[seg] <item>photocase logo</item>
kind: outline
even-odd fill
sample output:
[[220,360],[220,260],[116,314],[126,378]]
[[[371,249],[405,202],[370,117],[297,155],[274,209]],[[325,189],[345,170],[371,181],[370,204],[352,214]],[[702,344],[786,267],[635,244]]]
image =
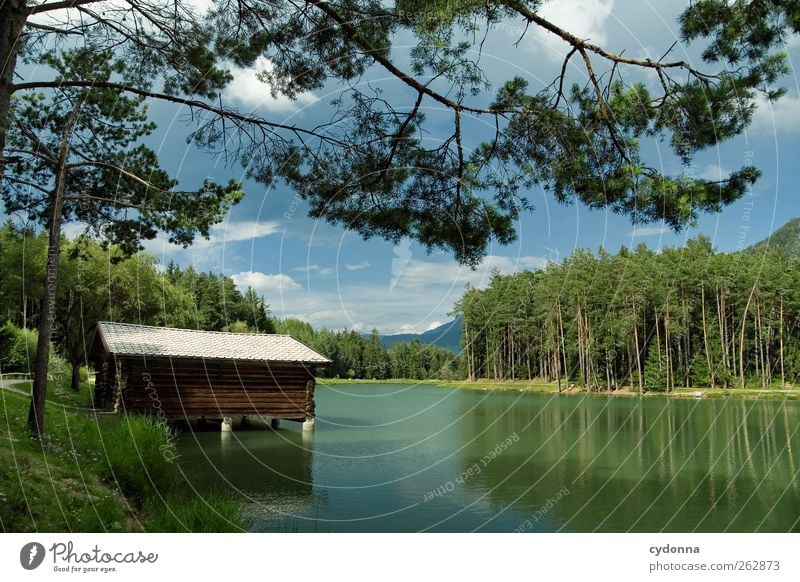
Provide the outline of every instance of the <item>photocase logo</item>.
[[30,542],[23,546],[20,552],[20,562],[23,568],[27,570],[33,570],[40,566],[45,557],[45,549],[43,545],[37,542]]

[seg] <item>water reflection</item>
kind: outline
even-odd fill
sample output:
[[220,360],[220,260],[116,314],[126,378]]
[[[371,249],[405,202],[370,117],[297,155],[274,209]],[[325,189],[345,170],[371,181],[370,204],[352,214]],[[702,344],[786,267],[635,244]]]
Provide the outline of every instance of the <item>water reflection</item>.
[[185,472],[201,487],[234,487],[244,496],[256,518],[255,530],[276,531],[798,531],[800,504],[796,462],[800,408],[796,403],[720,400],[713,401],[460,391],[424,386],[407,389],[398,386],[360,385],[341,390],[319,390],[317,428],[312,434],[288,423],[276,431],[184,434],[180,444]]

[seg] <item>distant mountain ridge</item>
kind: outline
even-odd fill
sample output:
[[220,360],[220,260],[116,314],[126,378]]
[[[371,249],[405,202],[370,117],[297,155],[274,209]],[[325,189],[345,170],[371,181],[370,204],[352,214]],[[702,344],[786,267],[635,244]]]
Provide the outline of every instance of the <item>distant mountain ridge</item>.
[[800,256],[800,218],[796,218],[791,219],[765,239],[747,248],[746,251],[758,251],[767,248],[782,250],[790,257],[796,257]]
[[457,353],[460,351],[461,317],[457,316],[454,320],[445,323],[437,327],[422,333],[417,334],[413,333],[406,333],[386,335],[381,335],[380,338],[383,345],[387,348],[391,348],[395,343],[402,342],[410,342],[416,340],[426,344],[431,344],[451,351]]

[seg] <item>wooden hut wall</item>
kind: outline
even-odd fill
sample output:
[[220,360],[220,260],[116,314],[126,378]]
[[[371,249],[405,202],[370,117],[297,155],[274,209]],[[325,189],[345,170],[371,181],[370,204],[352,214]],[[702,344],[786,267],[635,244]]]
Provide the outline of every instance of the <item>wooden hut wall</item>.
[[94,407],[100,409],[109,409],[113,407],[116,384],[114,360],[109,358],[104,354],[100,354],[93,362],[96,369]]
[[314,415],[314,371],[301,364],[273,364],[264,362],[242,361],[153,358],[126,358],[121,362],[124,381],[122,404],[126,411],[162,415],[169,419],[218,418],[222,417],[261,416],[301,420]]

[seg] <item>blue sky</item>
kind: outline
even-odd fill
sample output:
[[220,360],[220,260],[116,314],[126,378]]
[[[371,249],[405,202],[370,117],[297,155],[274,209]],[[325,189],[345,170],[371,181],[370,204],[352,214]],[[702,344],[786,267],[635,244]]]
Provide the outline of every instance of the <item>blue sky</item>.
[[[643,242],[653,248],[678,245],[701,233],[710,237],[719,251],[734,251],[764,238],[800,211],[795,192],[799,170],[796,155],[800,125],[800,101],[796,74],[784,79],[789,92],[778,104],[762,104],[748,133],[698,157],[689,171],[701,176],[720,178],[750,162],[762,170],[763,176],[750,195],[716,215],[703,216],[697,227],[676,235],[656,224],[634,229],[626,218],[577,206],[561,206],[540,190],[528,193],[536,211],[520,218],[518,240],[510,246],[490,248],[488,258],[474,271],[457,265],[448,253],[428,253],[409,240],[396,245],[377,239],[363,241],[357,234],[307,218],[305,204],[281,184],[271,189],[246,181],[246,197],[212,233],[211,241],[200,241],[188,250],[179,249],[162,239],[148,242],[145,248],[162,259],[228,274],[243,288],[250,284],[265,296],[275,316],[301,318],[317,326],[363,330],[378,328],[382,333],[421,332],[449,319],[448,315],[467,282],[481,286],[495,267],[504,272],[536,268],[569,255],[574,249],[604,247],[612,251]],[[585,38],[631,56],[659,58],[677,38],[675,18],[685,2],[644,2],[629,0],[559,0],[544,5],[544,15]],[[516,74],[528,78],[533,89],[551,83],[568,48],[546,33],[531,32],[515,47],[523,26],[510,22],[493,31],[481,58],[496,85]],[[166,167],[188,188],[206,177],[243,179],[242,167],[229,167],[186,144],[186,128],[177,109],[154,105],[151,109],[160,129],[152,141]],[[237,70],[235,80],[223,98],[245,110],[253,110],[272,119],[306,124],[326,117],[330,101],[341,88],[333,85],[318,93],[303,95],[295,102],[270,97],[268,88],[255,78],[255,70]],[[654,143],[647,151],[666,172],[681,171],[678,163],[665,146]],[[389,93],[398,91],[397,82],[376,69],[369,80]],[[677,44],[672,55],[697,63],[697,51]],[[800,54],[794,41],[789,44],[792,66],[800,65]],[[400,41],[394,56],[402,62],[408,50]],[[479,122],[469,128],[477,137]]]

